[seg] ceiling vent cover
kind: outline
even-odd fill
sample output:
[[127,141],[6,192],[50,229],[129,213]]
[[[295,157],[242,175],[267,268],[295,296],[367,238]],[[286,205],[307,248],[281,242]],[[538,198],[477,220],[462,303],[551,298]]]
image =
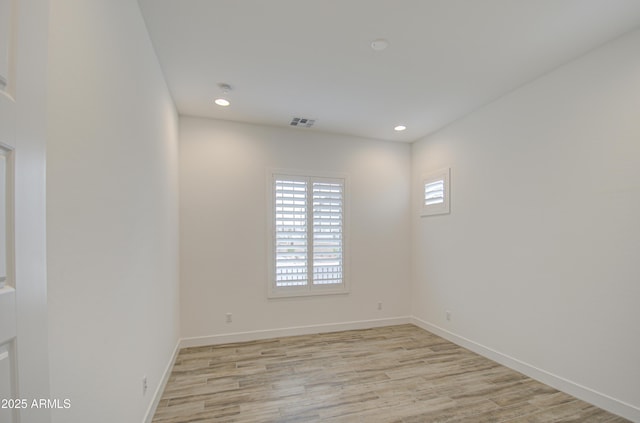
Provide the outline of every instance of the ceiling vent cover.
[[314,124],[315,123],[315,119],[311,119],[305,118],[293,117],[290,123],[290,126],[306,128],[311,128]]

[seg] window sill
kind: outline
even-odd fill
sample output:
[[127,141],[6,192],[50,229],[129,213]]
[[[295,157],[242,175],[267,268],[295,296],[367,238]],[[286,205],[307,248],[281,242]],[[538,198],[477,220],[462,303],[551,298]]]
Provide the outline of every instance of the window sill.
[[0,289],[0,295],[7,295],[15,292],[15,289],[12,287],[7,285],[1,288]]
[[271,290],[268,294],[268,299],[290,298],[301,297],[312,297],[325,296],[346,295],[351,292],[347,289],[330,289],[316,289],[312,291],[308,290],[278,290],[275,292]]

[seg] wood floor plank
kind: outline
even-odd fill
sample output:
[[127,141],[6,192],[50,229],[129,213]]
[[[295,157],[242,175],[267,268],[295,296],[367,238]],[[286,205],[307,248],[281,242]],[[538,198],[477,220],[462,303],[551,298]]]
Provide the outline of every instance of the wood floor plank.
[[289,423],[300,422],[357,423],[489,422],[530,423],[575,422],[622,423],[626,420],[565,394],[412,325],[400,325],[380,328],[290,337],[214,346],[184,348],[180,350],[152,423]]

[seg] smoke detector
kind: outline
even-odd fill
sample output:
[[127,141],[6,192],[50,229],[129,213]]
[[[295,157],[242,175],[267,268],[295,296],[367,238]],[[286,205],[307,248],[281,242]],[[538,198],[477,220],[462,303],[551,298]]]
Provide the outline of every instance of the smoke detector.
[[384,39],[376,39],[371,42],[371,47],[372,49],[377,51],[381,51],[385,49],[389,46],[389,44],[388,40]]

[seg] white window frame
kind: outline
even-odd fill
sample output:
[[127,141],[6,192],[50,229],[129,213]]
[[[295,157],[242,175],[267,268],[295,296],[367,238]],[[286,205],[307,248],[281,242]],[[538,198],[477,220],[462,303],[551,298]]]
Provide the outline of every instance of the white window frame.
[[[422,217],[435,215],[446,214],[450,213],[450,168],[443,168],[424,174],[422,178],[420,200],[421,198],[421,208],[420,212]],[[427,185],[438,183],[441,182],[443,186],[443,194],[442,201],[435,204],[427,204],[425,192]]]
[[[267,298],[297,297],[322,295],[349,294],[349,220],[350,207],[349,202],[350,195],[349,190],[349,176],[342,173],[314,172],[286,169],[268,169],[267,174],[267,260],[268,265],[267,290]],[[343,184],[342,235],[342,284],[313,284],[313,272],[308,272],[308,284],[301,286],[276,286],[276,257],[275,242],[276,238],[275,211],[275,186],[276,178],[288,176],[295,180],[319,181],[317,182],[341,180]],[[307,246],[313,243],[313,238],[307,238]],[[308,197],[308,204],[312,204],[312,193]],[[312,259],[309,259],[309,269],[313,268]],[[311,207],[309,214],[313,214]],[[309,255],[313,257],[312,251]],[[312,232],[311,228],[308,233]]]

